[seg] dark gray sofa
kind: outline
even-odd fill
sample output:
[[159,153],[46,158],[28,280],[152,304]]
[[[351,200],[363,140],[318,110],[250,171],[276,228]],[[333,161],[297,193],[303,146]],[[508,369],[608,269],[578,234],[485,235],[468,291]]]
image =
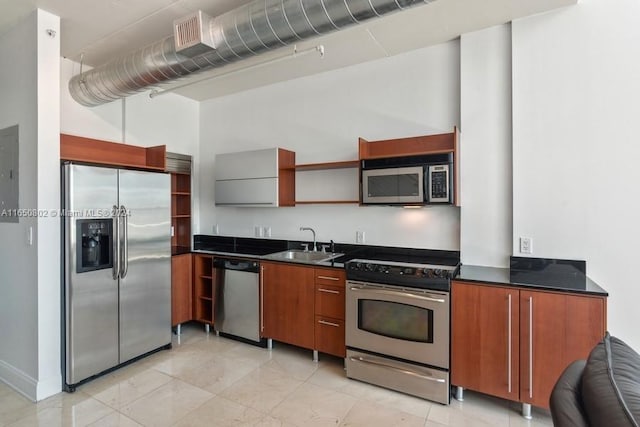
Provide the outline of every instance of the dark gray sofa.
[[555,385],[550,398],[550,409],[555,427],[640,427],[640,355],[622,341],[608,334],[590,353],[588,360],[576,361],[567,367]]

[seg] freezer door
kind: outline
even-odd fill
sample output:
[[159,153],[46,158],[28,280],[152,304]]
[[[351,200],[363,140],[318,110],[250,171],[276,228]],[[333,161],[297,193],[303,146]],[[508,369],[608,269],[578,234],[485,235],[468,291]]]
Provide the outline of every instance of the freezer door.
[[122,262],[120,286],[120,363],[124,362],[168,344],[171,342],[171,295],[170,178],[169,174],[123,170],[119,170],[119,205],[124,207],[127,213],[123,219],[121,228],[123,262]]
[[77,273],[78,252],[83,248],[78,247],[80,229],[77,225],[90,218],[109,219],[113,207],[117,202],[117,170],[113,169],[74,165],[64,165],[64,204],[66,213],[64,217],[65,239],[64,291],[65,339],[65,380],[67,384],[72,385],[112,367],[118,365],[118,281],[111,268],[98,269]]

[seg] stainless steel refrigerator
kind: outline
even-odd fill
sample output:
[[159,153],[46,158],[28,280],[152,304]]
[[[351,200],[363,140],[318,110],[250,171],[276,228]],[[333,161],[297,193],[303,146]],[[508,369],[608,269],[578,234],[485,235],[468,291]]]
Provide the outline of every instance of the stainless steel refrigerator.
[[138,357],[161,348],[171,346],[171,295],[170,178],[169,174],[70,164],[63,165],[64,237],[63,296],[64,330],[64,389],[72,392],[79,383]]

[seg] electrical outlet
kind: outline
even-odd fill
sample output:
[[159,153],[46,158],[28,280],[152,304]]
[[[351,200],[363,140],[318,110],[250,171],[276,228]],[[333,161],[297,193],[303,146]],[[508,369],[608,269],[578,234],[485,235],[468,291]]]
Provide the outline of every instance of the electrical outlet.
[[217,235],[219,234],[219,226],[218,224],[214,224],[212,227],[212,234]]
[[527,254],[531,254],[533,253],[532,246],[532,239],[529,237],[520,237],[520,253]]
[[263,237],[263,228],[260,226],[254,226],[254,231],[255,237]]
[[356,231],[356,243],[365,243],[365,232],[363,231]]
[[263,228],[263,236],[268,238],[271,237],[272,234],[271,227],[266,226],[264,227]]

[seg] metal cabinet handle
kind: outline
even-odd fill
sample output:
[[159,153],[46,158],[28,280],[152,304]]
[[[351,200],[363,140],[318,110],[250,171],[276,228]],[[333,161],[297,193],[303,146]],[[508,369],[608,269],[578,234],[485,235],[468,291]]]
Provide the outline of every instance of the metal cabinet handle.
[[322,320],[318,320],[318,324],[319,322],[320,324],[334,327],[340,327],[340,325],[336,323],[326,321]]
[[260,267],[260,328],[261,332],[264,332],[264,267],[262,264]]
[[120,277],[123,279],[127,276],[128,270],[128,217],[126,208],[121,204],[120,210],[120,214],[123,224],[123,240],[122,238],[124,249],[122,255],[123,259]]
[[317,276],[318,279],[330,280],[334,281],[338,281],[341,279],[339,278],[334,277],[319,275],[321,276]]
[[322,288],[318,288],[318,291],[321,292],[325,293],[336,294],[336,295],[340,294],[340,292],[335,290],[326,289]]
[[511,355],[512,349],[512,322],[511,318],[512,310],[512,295],[508,293],[508,336],[507,345],[508,367],[507,371],[508,379],[508,393],[512,393],[512,383],[511,379],[512,375],[512,353]]
[[117,206],[113,205],[112,217],[113,221],[113,229],[114,227],[112,238],[112,276],[113,280],[117,280],[120,274],[120,256],[121,258],[120,249],[120,229],[120,214]]
[[375,365],[381,367],[398,372],[404,374],[418,377],[423,379],[440,383],[444,383],[447,381],[445,379],[437,378],[397,367],[386,363],[369,359],[360,356],[358,357],[350,357],[350,360],[354,362],[358,362]]
[[529,398],[532,399],[533,397],[533,298],[529,296]]
[[396,291],[379,289],[370,289],[359,287],[350,287],[350,291],[360,291],[370,293],[386,295],[412,298],[427,301],[439,303],[445,303],[445,299],[435,298],[414,294],[407,292]]

